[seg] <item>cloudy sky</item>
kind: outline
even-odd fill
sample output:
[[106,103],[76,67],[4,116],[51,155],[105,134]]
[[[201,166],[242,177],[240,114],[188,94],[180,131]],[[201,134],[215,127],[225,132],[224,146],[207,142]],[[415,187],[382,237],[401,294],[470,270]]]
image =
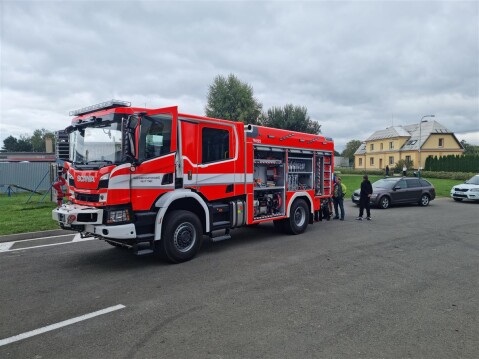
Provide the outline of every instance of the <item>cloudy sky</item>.
[[66,127],[70,122],[69,111],[115,98],[130,101],[133,105],[153,108],[179,105],[179,112],[203,115],[209,86],[217,75],[235,74],[241,81],[249,83],[265,109],[290,103],[307,107],[310,117],[320,122],[324,134],[334,138],[339,151],[352,139],[364,140],[374,131],[390,126],[418,123],[423,115],[434,114],[436,120],[470,143],[479,145],[479,2],[475,1],[400,1],[63,1],[15,1],[1,0],[0,5],[0,148],[7,136],[31,135],[33,130],[43,128],[54,131]]

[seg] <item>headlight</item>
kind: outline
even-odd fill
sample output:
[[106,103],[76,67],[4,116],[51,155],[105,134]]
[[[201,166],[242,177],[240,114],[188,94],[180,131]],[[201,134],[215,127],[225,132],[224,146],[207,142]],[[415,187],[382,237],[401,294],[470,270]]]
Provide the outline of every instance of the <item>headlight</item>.
[[372,196],[370,198],[372,199],[377,197],[378,195],[378,193],[374,193],[370,195]]
[[100,177],[98,188],[108,188],[109,179],[110,173],[107,173]]
[[128,209],[123,209],[121,210],[114,210],[107,212],[107,214],[106,223],[111,224],[115,223],[128,222],[130,221],[130,214]]
[[473,188],[469,190],[471,191],[469,192],[479,192],[479,188]]

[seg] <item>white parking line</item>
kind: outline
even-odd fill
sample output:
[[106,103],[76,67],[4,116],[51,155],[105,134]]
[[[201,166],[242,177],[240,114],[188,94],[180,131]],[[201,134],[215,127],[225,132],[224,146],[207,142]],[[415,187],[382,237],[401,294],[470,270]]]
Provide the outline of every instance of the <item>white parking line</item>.
[[0,243],[0,252],[4,252],[9,250],[15,243],[16,242],[3,242],[5,243]]
[[[11,249],[12,246],[17,243],[21,243],[34,240],[38,240],[36,239],[24,240],[19,240],[17,241],[0,243],[0,253],[4,252],[8,252],[24,250],[44,247],[55,246],[60,245],[81,242],[96,239],[93,237],[87,237],[81,238],[80,234],[76,234],[72,240],[67,242],[63,242],[50,244],[27,247]],[[50,237],[45,237],[41,239],[47,239]]]
[[0,340],[0,346],[2,346],[18,341],[34,336],[50,331],[73,324],[82,321],[101,315],[105,314],[121,309],[125,308],[125,306],[121,304],[114,306],[110,307],[94,312],[77,317],[60,322],[27,332],[14,336]]

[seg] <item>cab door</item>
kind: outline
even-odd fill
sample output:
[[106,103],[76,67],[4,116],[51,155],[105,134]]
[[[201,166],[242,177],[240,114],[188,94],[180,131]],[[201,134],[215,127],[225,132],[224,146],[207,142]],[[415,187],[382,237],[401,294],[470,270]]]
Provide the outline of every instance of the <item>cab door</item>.
[[236,163],[238,159],[237,137],[234,124],[218,123],[206,121],[199,123],[198,134],[199,134],[198,159],[198,167],[197,188],[208,200],[212,201],[234,196],[238,188],[236,174]]
[[131,202],[134,210],[149,210],[160,195],[166,192],[174,190],[176,177],[175,166],[177,147],[177,121],[178,116],[177,107],[167,107],[169,108],[156,109],[148,111],[140,116],[140,123],[136,130],[136,155],[138,164],[131,176]]
[[199,158],[199,125],[198,121],[193,119],[182,118],[179,120],[180,124],[180,142],[182,162],[183,184],[184,188],[197,189],[197,182]]

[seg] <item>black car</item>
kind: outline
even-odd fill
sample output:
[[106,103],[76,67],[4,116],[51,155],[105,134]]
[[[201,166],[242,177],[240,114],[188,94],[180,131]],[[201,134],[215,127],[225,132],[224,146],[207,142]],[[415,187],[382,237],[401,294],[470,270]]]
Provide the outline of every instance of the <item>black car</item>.
[[[414,178],[402,177],[400,178],[384,178],[372,183],[373,193],[370,199],[371,205],[384,209],[396,204],[416,203],[422,206],[427,206],[431,200],[434,200],[435,196],[435,189],[433,185],[425,179],[419,178]],[[359,204],[360,190],[358,189],[352,193],[352,201],[357,204]]]

